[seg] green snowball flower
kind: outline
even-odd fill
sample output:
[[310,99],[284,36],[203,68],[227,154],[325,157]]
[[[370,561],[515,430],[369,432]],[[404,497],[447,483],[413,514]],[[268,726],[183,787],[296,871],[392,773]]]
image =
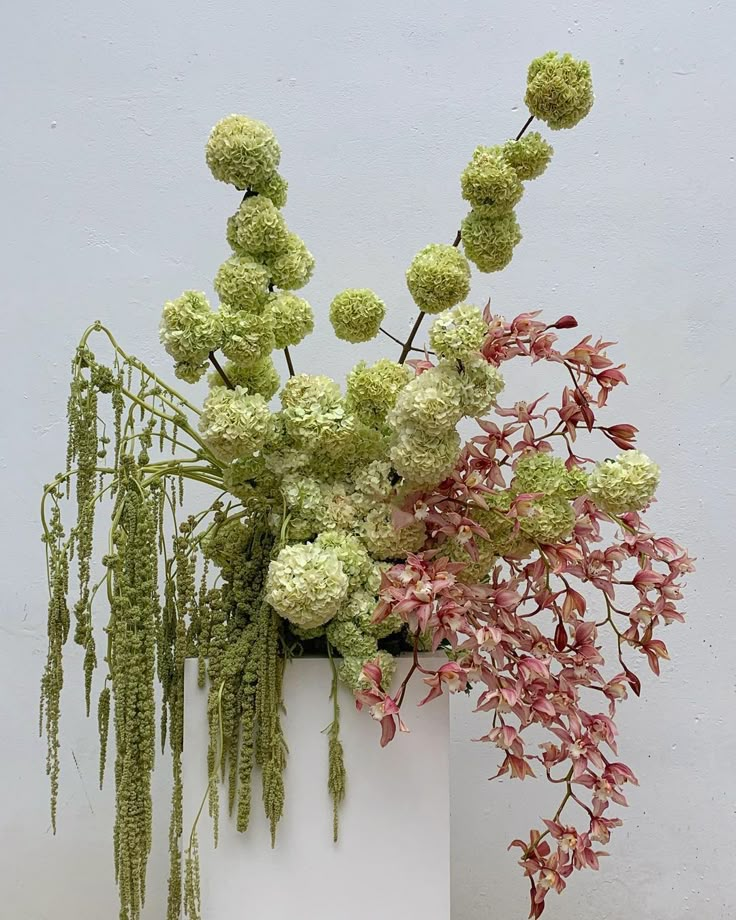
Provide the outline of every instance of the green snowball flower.
[[514,529],[514,522],[504,515],[509,511],[515,495],[509,490],[498,490],[483,496],[489,509],[473,509],[472,518],[488,533],[488,541],[484,541],[483,555],[489,554],[514,558],[525,558],[534,549],[534,545],[525,533]]
[[294,233],[289,233],[285,248],[278,253],[271,256],[266,260],[273,285],[284,290],[298,290],[307,284],[314,270],[315,260],[300,237]]
[[179,298],[167,302],[163,307],[160,331],[160,339],[167,352],[176,362],[199,366],[206,361],[209,352],[219,348],[222,338],[222,328],[220,317],[211,310],[209,302],[203,293],[194,291],[185,291]]
[[269,299],[266,309],[266,314],[270,320],[274,335],[276,348],[281,349],[298,344],[314,330],[314,317],[312,309],[308,302],[292,293],[284,291],[273,296]]
[[439,315],[433,322],[429,332],[430,345],[438,356],[461,360],[480,348],[487,334],[487,325],[479,308],[467,304],[458,306]]
[[375,293],[368,289],[347,289],[335,296],[330,307],[330,320],[337,337],[348,342],[355,343],[368,341],[377,335],[386,310],[385,305]]
[[174,372],[176,377],[188,383],[193,384],[200,380],[207,370],[210,364],[206,361],[202,363],[186,361],[180,361],[175,364]]
[[660,477],[659,466],[639,450],[629,450],[618,455],[615,460],[608,460],[596,465],[589,479],[589,496],[603,511],[615,515],[642,510],[647,506],[654,496]]
[[360,589],[355,591],[349,596],[347,604],[338,615],[337,619],[350,621],[351,620],[365,633],[379,640],[402,631],[404,621],[399,614],[393,613],[378,623],[373,622],[373,616],[379,600],[374,593],[367,590]]
[[468,354],[462,362],[462,367],[458,368],[457,363],[446,359],[441,360],[438,367],[441,373],[456,376],[459,382],[460,390],[459,406],[464,416],[476,418],[483,416],[495,403],[505,384],[504,379],[499,370],[486,359],[480,352]]
[[510,212],[523,196],[523,187],[517,173],[504,156],[501,147],[478,146],[475,150],[470,162],[461,175],[462,197],[474,207],[487,207],[495,214],[502,214]]
[[404,430],[399,432],[390,454],[392,463],[397,473],[413,487],[420,488],[436,486],[451,474],[457,463],[461,449],[459,434],[454,430],[448,431],[441,436],[427,437],[425,433],[411,430]]
[[412,378],[412,371],[404,365],[385,358],[379,360],[371,366],[362,361],[358,363],[348,375],[346,402],[347,408],[368,426],[378,427],[384,423],[389,411],[395,406],[398,395]]
[[289,515],[288,530],[290,537],[294,539],[305,540],[310,539],[318,533],[322,526],[324,499],[321,485],[317,480],[310,477],[295,473],[286,475],[282,478],[280,489],[282,497]]
[[356,536],[339,530],[331,530],[320,533],[316,541],[317,545],[331,549],[337,555],[350,582],[350,586],[352,590],[359,588],[372,575],[373,563],[366,549]]
[[363,511],[367,511],[376,504],[387,501],[393,493],[393,486],[391,477],[392,471],[391,464],[386,460],[378,459],[355,471],[352,477],[353,485],[356,493],[355,498],[356,503]]
[[366,659],[373,657],[378,651],[377,639],[363,631],[355,622],[333,619],[328,625],[326,631],[326,637],[331,646],[336,649],[341,655]]
[[282,548],[276,558],[271,561],[266,579],[265,590],[266,599],[279,615],[300,627],[309,629],[323,625],[333,618],[347,596],[348,588],[348,579],[343,570],[342,564],[334,552],[313,543],[287,545]]
[[269,181],[275,172],[280,160],[280,148],[270,128],[262,122],[240,115],[230,115],[219,121],[212,129],[206,147],[206,162],[215,179],[231,184],[242,190]]
[[281,395],[281,402],[284,407],[307,409],[316,404],[324,409],[333,408],[338,405],[342,397],[339,385],[332,379],[324,375],[311,375],[302,373],[290,378],[284,386]]
[[268,179],[259,180],[252,183],[251,189],[260,195],[269,198],[276,207],[280,209],[284,207],[287,201],[288,183],[278,172],[274,172]]
[[575,514],[570,503],[563,498],[553,495],[549,495],[534,501],[527,514],[519,519],[520,530],[526,536],[538,543],[555,543],[568,537],[572,532],[575,522]]
[[400,393],[395,406],[388,419],[389,423],[400,438],[404,434],[411,433],[411,437],[424,440],[431,449],[434,444],[427,439],[443,438],[452,432],[464,414],[461,405],[461,392],[457,373],[444,373],[440,368],[432,368],[412,379]]
[[560,55],[556,52],[551,51],[532,61],[529,67],[525,100],[530,112],[536,117],[544,121],[553,129],[572,128],[589,113],[594,101],[590,67],[587,61],[576,60],[568,53]]
[[546,170],[553,154],[553,148],[548,142],[544,140],[539,132],[531,132],[516,140],[510,140],[503,145],[502,149],[503,157],[515,171],[520,180],[527,181],[537,178]]
[[[250,394],[259,394],[267,400],[271,399],[279,389],[281,382],[270,355],[243,366],[228,360],[223,369],[231,383],[244,389]],[[223,378],[217,371],[213,371],[209,376],[208,380],[210,387],[219,387],[225,385]]]
[[222,303],[234,310],[240,310],[253,313],[261,313],[268,299],[269,271],[263,264],[247,256],[234,255],[221,264],[214,280],[214,287]]
[[408,288],[419,309],[430,314],[439,313],[459,303],[467,296],[470,285],[470,268],[466,259],[455,246],[440,244],[430,244],[419,252],[412,261],[406,274]]
[[499,216],[488,212],[483,208],[474,208],[463,220],[461,226],[462,241],[465,253],[481,272],[499,271],[508,265],[512,258],[514,248],[522,238],[521,232],[514,211]]
[[243,251],[258,255],[281,252],[287,247],[289,232],[283,217],[271,200],[264,196],[256,195],[247,198],[242,202],[238,210],[228,221],[228,238],[235,252]]
[[223,473],[223,483],[228,492],[240,499],[243,503],[264,512],[273,506],[274,502],[279,496],[279,484],[277,478],[266,466],[263,456],[259,455],[235,460],[227,466]]
[[238,364],[245,365],[256,363],[267,357],[275,347],[274,334],[268,317],[242,311],[229,309],[224,306],[220,310],[223,328],[223,339],[222,350],[226,357]]
[[572,500],[586,491],[588,478],[584,471],[575,467],[568,471],[562,459],[544,451],[525,454],[516,463],[512,488],[517,493],[528,493],[541,492]]
[[205,401],[202,414],[199,421],[199,429],[209,448],[218,459],[228,462],[254,453],[262,448],[272,430],[272,417],[265,399],[258,394],[250,395],[239,386],[232,390],[223,387],[211,390]]
[[376,655],[372,655],[367,658],[352,656],[344,657],[338,668],[339,678],[354,692],[368,689],[371,683],[362,674],[363,666],[369,661],[377,660],[381,668],[382,676],[382,687],[385,691],[389,690],[397,665],[395,658],[389,653],[384,650],[379,650]]
[[395,527],[392,517],[393,510],[390,504],[384,503],[373,506],[360,523],[359,536],[373,557],[380,560],[405,558],[408,553],[417,552],[424,544],[426,537],[425,525],[420,520],[399,529]]

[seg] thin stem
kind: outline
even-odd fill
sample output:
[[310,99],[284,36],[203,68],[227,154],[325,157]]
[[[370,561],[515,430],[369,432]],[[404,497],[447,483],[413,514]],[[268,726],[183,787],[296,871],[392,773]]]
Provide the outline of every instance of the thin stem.
[[288,347],[284,347],[284,353],[290,378],[295,376],[295,371],[294,367]]
[[404,346],[404,342],[396,337],[390,333],[385,329],[383,327],[379,327],[379,331],[385,335],[397,344],[403,347]]
[[414,339],[420,327],[425,315],[424,311],[420,311],[407,339],[403,346],[401,354],[398,363],[403,364],[412,348]]
[[461,241],[462,237],[461,231],[462,230],[458,229],[455,239],[453,242],[453,247],[457,248],[459,245]]
[[221,366],[213,351],[209,351],[209,359],[213,366],[224,382],[227,388],[233,390],[234,386]]
[[534,115],[530,115],[524,125],[516,136],[514,140],[520,140],[522,136],[523,136],[527,129],[531,124],[534,118]]

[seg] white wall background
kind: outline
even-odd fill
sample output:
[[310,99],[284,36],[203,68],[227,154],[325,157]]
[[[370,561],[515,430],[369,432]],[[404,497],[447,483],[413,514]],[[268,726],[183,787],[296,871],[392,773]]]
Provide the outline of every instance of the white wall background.
[[[318,257],[318,272],[307,291],[322,320],[322,329],[295,352],[297,365],[345,374],[357,352],[331,338],[325,310],[333,293],[346,286],[374,286],[392,307],[388,323],[398,334],[412,322],[402,271],[426,242],[452,239],[462,213],[457,177],[475,144],[505,139],[522,125],[525,64],[551,47],[574,52],[592,62],[597,101],[591,115],[574,131],[554,134],[556,156],[547,174],[530,187],[518,211],[525,236],[508,271],[476,279],[477,300],[490,296],[506,316],[530,307],[577,315],[583,329],[620,341],[632,387],[616,394],[612,416],[641,428],[641,443],[665,468],[660,501],[651,516],[657,528],[685,539],[700,561],[689,591],[689,620],[668,635],[673,661],[622,713],[622,753],[642,779],[602,872],[577,875],[564,899],[550,898],[549,919],[725,920],[736,915],[733,875],[736,740],[733,591],[734,452],[733,297],[734,70],[732,44],[736,15],[731,4],[655,0],[644,4],[565,2],[555,4],[376,0],[371,3],[275,2],[26,2],[5,9],[0,153],[2,217],[2,537],[0,829],[0,917],[30,920],[115,916],[109,848],[110,801],[95,790],[96,732],[79,718],[79,692],[73,676],[66,692],[60,835],[53,842],[48,827],[42,743],[35,737],[37,684],[44,655],[45,588],[37,509],[39,486],[62,466],[67,365],[79,333],[93,317],[110,324],[128,348],[168,372],[156,340],[160,304],[189,286],[208,289],[224,253],[223,222],[237,202],[232,190],[210,180],[202,148],[211,123],[232,110],[267,119],[279,137],[291,193],[286,216]],[[505,845],[552,801],[543,784],[486,783],[494,762],[487,747],[470,743],[480,728],[461,699],[455,702],[452,757],[454,920],[525,917],[526,887]],[[153,862],[150,917],[159,919],[166,844],[162,837]],[[393,918],[376,882],[365,878],[381,915]]]

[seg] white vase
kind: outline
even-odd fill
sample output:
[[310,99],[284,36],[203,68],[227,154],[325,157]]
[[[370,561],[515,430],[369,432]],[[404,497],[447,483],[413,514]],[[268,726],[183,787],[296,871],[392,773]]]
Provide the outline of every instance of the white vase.
[[[420,709],[415,705],[428,689],[417,674],[410,682],[402,711],[411,733],[399,733],[387,748],[379,747],[380,727],[365,711],[357,712],[347,687],[340,687],[341,729],[347,773],[347,794],[340,813],[340,841],[332,840],[332,803],[327,791],[327,738],[322,732],[332,719],[331,672],[327,659],[307,658],[289,661],[285,671],[283,724],[289,751],[285,777],[286,801],[275,848],[271,850],[269,831],[260,803],[260,778],[255,776],[251,825],[246,834],[239,834],[223,808],[218,849],[213,849],[210,823],[204,814],[199,830],[203,920],[300,920],[375,920],[376,916],[428,920],[450,920],[449,816],[449,719],[447,695]],[[207,783],[206,758],[207,737],[206,698],[196,685],[196,662],[189,661],[185,674],[184,835],[186,839]],[[395,680],[400,682],[410,666],[410,660],[401,658]],[[431,659],[434,668],[443,662]]]

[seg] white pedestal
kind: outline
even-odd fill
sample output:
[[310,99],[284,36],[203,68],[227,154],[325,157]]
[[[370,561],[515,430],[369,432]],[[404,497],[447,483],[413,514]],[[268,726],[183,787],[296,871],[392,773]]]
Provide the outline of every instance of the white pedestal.
[[[341,729],[347,773],[347,794],[340,813],[340,840],[332,843],[332,806],[327,790],[327,738],[321,731],[331,722],[330,669],[327,659],[310,658],[290,661],[285,672],[284,695],[287,714],[282,718],[289,751],[285,780],[286,800],[275,849],[271,849],[267,824],[261,808],[259,776],[255,776],[251,825],[246,834],[238,834],[223,802],[219,847],[213,851],[211,824],[205,812],[199,826],[203,920],[374,920],[378,916],[393,920],[450,920],[449,810],[449,719],[447,695],[420,709],[415,706],[426,688],[419,674],[411,681],[402,710],[411,734],[399,734],[387,748],[379,748],[380,728],[365,711],[356,712],[350,692],[340,687]],[[207,784],[206,760],[207,730],[205,695],[196,687],[196,663],[186,665],[185,751],[183,760],[185,840]],[[402,658],[396,680],[401,681],[411,662]]]

